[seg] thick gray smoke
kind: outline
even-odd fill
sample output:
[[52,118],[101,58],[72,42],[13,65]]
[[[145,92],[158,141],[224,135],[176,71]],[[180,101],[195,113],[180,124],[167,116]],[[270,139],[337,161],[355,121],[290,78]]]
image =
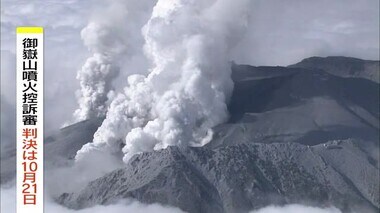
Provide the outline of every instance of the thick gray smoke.
[[120,147],[123,146],[124,160],[128,161],[130,157],[137,153],[165,148],[172,145],[185,146],[201,146],[210,141],[212,134],[211,128],[227,120],[228,114],[226,104],[231,94],[233,84],[230,75],[229,54],[232,47],[237,43],[247,24],[250,0],[209,0],[205,1],[189,0],[159,0],[153,9],[150,19],[142,29],[145,42],[144,50],[147,57],[151,61],[152,65],[147,76],[141,75],[131,75],[128,79],[128,84],[123,93],[118,94],[111,103],[104,122],[95,134],[93,142],[84,146],[77,154],[77,160],[83,158],[86,154],[95,150],[107,150],[113,153],[120,152]]

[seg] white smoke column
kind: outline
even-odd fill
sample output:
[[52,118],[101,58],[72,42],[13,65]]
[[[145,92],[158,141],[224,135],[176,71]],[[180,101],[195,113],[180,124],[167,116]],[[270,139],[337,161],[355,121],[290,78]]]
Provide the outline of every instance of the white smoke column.
[[[112,36],[111,29],[112,25],[106,22],[100,23],[90,22],[87,27],[82,30],[81,35],[85,44],[93,54],[92,56],[88,58],[82,68],[78,71],[77,78],[80,83],[80,89],[78,97],[79,109],[75,110],[74,117],[76,121],[84,120],[93,117],[97,117],[104,116],[106,111],[107,94],[111,89],[111,82],[118,74],[118,68],[113,64],[115,55],[115,52],[111,52],[113,47],[118,45],[111,42],[118,42]],[[109,51],[106,47],[108,42],[110,43]],[[124,46],[120,41],[120,47]],[[121,49],[117,49],[117,51],[121,51]]]
[[143,29],[144,38],[146,42],[145,51],[148,58],[152,61],[153,65],[148,76],[136,75],[129,77],[128,84],[123,93],[118,95],[110,106],[105,120],[94,136],[94,142],[86,145],[78,152],[77,159],[83,158],[86,154],[95,150],[108,150],[114,153],[120,152],[120,148],[123,144],[124,161],[128,161],[130,157],[137,153],[165,148],[172,145],[183,146],[201,146],[210,141],[212,137],[211,128],[223,122],[228,118],[227,103],[233,88],[233,84],[230,76],[229,51],[237,43],[247,24],[251,1],[247,0],[208,0],[204,1],[194,0],[159,0],[154,8],[150,19]]
[[78,96],[79,109],[74,112],[75,121],[79,121],[94,117],[104,116],[106,111],[107,94],[111,89],[111,84],[112,80],[116,77],[118,72],[117,68],[112,65],[112,59],[104,54],[94,53],[92,57],[88,58],[85,64],[82,68],[77,74],[77,78],[80,82],[80,92]]
[[140,61],[135,58],[139,56],[138,52],[143,43],[143,39],[139,32],[141,28],[148,18],[144,18],[153,6],[154,0],[143,1],[137,0],[108,0],[106,1],[100,1],[96,3],[104,7],[95,12],[88,25],[81,31],[81,36],[85,44],[92,53],[83,66],[78,72],[77,77],[80,83],[80,89],[77,94],[78,98],[79,108],[74,113],[75,122],[95,117],[105,116],[112,89],[112,81],[118,76],[120,61],[134,63],[138,63],[131,60]]

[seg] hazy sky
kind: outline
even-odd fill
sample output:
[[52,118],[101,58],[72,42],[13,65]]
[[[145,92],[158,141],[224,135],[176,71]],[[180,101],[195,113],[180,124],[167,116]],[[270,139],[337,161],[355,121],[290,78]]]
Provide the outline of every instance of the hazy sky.
[[245,63],[256,65],[288,65],[297,62],[303,58],[313,56],[325,56],[338,55],[356,57],[366,59],[379,59],[379,0],[317,0],[255,0],[255,6],[252,11],[251,23],[246,37],[237,48],[240,53],[235,56]]
[[[322,56],[337,55],[351,56],[367,59],[379,60],[379,0],[255,0],[246,35],[236,47],[231,58],[239,63],[258,65],[288,65],[314,55]],[[22,25],[39,25],[45,27],[45,114],[47,130],[57,129],[69,118],[77,107],[75,92],[79,86],[75,78],[78,70],[82,66],[89,54],[80,37],[80,31],[87,23],[89,18],[102,9],[94,0],[85,1],[77,0],[48,0],[44,1],[30,0],[1,0],[1,98],[2,144],[13,141],[11,133],[14,129],[15,79],[15,27]],[[121,82],[125,76],[121,75]]]

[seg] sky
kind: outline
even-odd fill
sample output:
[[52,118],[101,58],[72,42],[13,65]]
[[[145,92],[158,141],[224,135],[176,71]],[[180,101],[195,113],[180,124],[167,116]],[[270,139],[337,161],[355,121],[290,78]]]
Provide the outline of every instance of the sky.
[[377,60],[379,59],[379,0],[320,0],[316,1],[310,0],[289,0],[285,1],[281,0],[257,0],[252,10],[252,22],[245,39],[238,45],[236,57],[238,62],[255,65],[287,65],[295,63],[306,57],[315,56],[346,56]]

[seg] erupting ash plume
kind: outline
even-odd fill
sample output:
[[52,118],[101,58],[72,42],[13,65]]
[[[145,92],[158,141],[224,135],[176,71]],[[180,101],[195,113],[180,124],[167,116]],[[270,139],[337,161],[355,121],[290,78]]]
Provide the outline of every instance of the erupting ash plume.
[[77,78],[80,82],[80,93],[78,98],[79,106],[81,107],[74,112],[74,117],[76,121],[81,121],[93,117],[97,117],[104,116],[106,111],[107,94],[112,89],[111,84],[112,80],[116,77],[118,73],[118,69],[112,63],[112,59],[108,56],[99,53],[95,53],[92,57],[88,58],[86,62],[82,68],[78,73]]
[[90,23],[86,28],[82,30],[81,36],[84,41],[86,46],[93,52],[93,56],[89,57],[77,75],[77,78],[80,83],[80,92],[78,98],[80,108],[74,112],[74,118],[78,121],[94,117],[104,116],[106,112],[106,103],[108,99],[107,96],[108,92],[112,89],[111,84],[112,80],[118,75],[118,69],[114,64],[115,56],[115,52],[111,52],[113,47],[117,45],[111,43],[110,47],[111,51],[107,51],[106,45],[111,42],[115,42],[112,37],[111,33],[109,32],[107,24],[102,24]]
[[165,148],[172,145],[183,146],[201,146],[210,141],[212,137],[211,128],[223,122],[228,118],[227,103],[233,88],[233,84],[230,75],[230,51],[240,38],[246,27],[251,1],[247,0],[159,0],[154,7],[150,18],[142,30],[145,41],[145,54],[152,64],[148,75],[131,75],[128,79],[128,85],[124,89],[123,93],[116,95],[109,107],[104,122],[95,134],[93,142],[85,145],[77,154],[77,160],[84,158],[89,153],[101,150],[119,154],[121,146],[124,157],[124,161],[128,161],[133,155],[137,153]]
[[[84,43],[92,53],[83,66],[78,72],[77,77],[80,83],[80,89],[78,92],[78,98],[79,108],[74,113],[75,122],[95,117],[105,116],[110,98],[111,90],[113,92],[112,83],[119,73],[120,64],[131,64],[139,62],[140,53],[143,42],[142,36],[135,36],[136,32],[139,32],[141,28],[145,23],[148,18],[149,9],[153,7],[154,0],[143,1],[135,0],[124,1],[122,0],[108,0],[104,2],[101,1],[96,4],[101,5],[105,3],[107,6],[101,10],[96,12],[90,22],[81,32],[81,36]],[[141,13],[135,13],[136,9]],[[122,58],[123,62],[120,62]]]

